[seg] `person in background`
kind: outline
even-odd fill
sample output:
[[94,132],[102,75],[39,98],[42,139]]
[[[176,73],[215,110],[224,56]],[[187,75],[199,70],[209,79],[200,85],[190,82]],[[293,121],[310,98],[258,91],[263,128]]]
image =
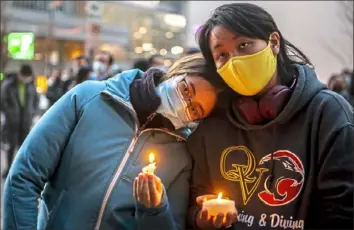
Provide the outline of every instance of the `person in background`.
[[63,84],[63,92],[66,93],[69,89],[72,84],[72,83],[75,79],[76,75],[74,75],[74,71],[72,67],[70,67],[63,70],[62,73],[61,79]]
[[354,107],[354,71],[352,71],[351,74],[351,79],[349,89],[348,88],[349,94],[349,100],[352,106]]
[[149,68],[154,67],[160,67],[164,66],[164,58],[160,55],[153,55],[148,59],[149,67]]
[[[199,46],[208,63],[218,72],[219,76],[233,92],[231,102],[226,109],[211,115],[200,123],[197,129],[187,140],[187,146],[194,160],[191,184],[191,200],[188,219],[190,224],[197,229],[207,229],[228,228],[238,230],[258,229],[269,230],[292,229],[353,229],[354,149],[354,116],[353,109],[344,98],[329,90],[318,78],[311,62],[297,47],[284,38],[272,16],[261,7],[250,3],[232,3],[217,7],[197,35]],[[238,212],[219,213],[210,217],[207,209],[203,208],[203,203],[210,198],[215,198],[219,192],[234,201]]]
[[345,76],[341,74],[339,75],[336,74],[331,76],[327,84],[329,89],[337,93],[342,96],[347,100],[349,100],[348,88],[348,84],[344,77]]
[[74,88],[76,85],[80,84],[85,81],[89,80],[92,70],[91,68],[83,66],[83,67],[80,68],[77,75],[75,79],[72,83],[70,87],[70,89]]
[[48,80],[48,88],[46,96],[48,99],[51,107],[65,92],[63,82],[61,78],[62,78],[62,72],[58,69],[54,69],[51,76]]
[[91,67],[89,58],[83,55],[81,55],[77,57],[72,60],[72,66],[73,72],[73,76],[76,76],[78,72],[81,67]]
[[[7,165],[10,165],[13,157],[10,155],[13,154],[13,151],[9,151],[9,148],[11,148],[11,143],[10,145],[11,139],[11,125],[7,124],[6,126],[6,122],[5,109],[6,111],[4,100],[5,94],[1,93],[0,112],[1,112],[1,134],[0,132],[1,138],[1,143],[0,141],[1,147],[1,151],[7,153],[7,161],[8,159]],[[0,92],[4,91],[3,90],[3,86],[2,86],[4,83],[7,84],[17,78],[17,73],[15,72],[9,72],[7,73],[6,73],[4,78],[1,82],[1,90]],[[7,173],[5,169],[6,174],[5,172],[2,177],[6,177]],[[10,133],[8,135],[7,131],[8,132]]]
[[106,51],[99,51],[95,56],[92,68],[93,68],[93,75],[90,76],[91,80],[97,80],[99,81],[108,79],[122,72],[122,71],[119,66],[115,63],[113,62],[115,61],[113,56],[110,52]]
[[342,70],[341,74],[343,77],[348,87],[349,87],[351,80],[351,76],[353,71],[349,70],[351,69],[346,68]]
[[[127,230],[184,230],[189,194],[189,181],[192,163],[184,142],[188,135],[183,135],[185,127],[209,115],[215,104],[217,95],[215,87],[205,79],[217,74],[207,65],[202,55],[195,55],[178,60],[166,73],[157,68],[150,69],[145,73],[137,69],[126,71],[105,81],[87,81],[78,85],[67,93],[53,106],[48,111],[35,126],[19,150],[4,186],[3,207],[3,229],[47,229],[74,230],[78,229]],[[144,166],[148,164],[149,153],[155,152],[156,172],[152,175],[141,173]],[[38,198],[42,198],[39,209],[38,213]]]
[[34,116],[37,114],[39,101],[34,82],[34,75],[31,66],[27,65],[22,65],[19,73],[11,74],[12,76],[5,79],[1,87],[1,106],[2,110],[5,115],[5,121],[6,119],[5,127],[9,148],[7,154],[7,159],[8,167],[3,175],[4,179],[7,175],[17,148],[22,144],[30,130]]
[[136,60],[133,65],[134,70],[135,69],[139,69],[144,72],[148,70],[150,66],[149,67],[149,63],[148,60],[147,60],[143,58]]

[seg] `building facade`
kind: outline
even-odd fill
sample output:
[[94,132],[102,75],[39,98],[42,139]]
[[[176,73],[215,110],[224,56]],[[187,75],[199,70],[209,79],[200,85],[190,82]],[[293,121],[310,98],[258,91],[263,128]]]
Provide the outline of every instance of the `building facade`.
[[183,46],[185,38],[185,19],[183,15],[185,10],[184,3],[179,1],[77,1],[29,1],[7,1],[4,15],[7,19],[6,32],[31,32],[35,34],[35,52],[34,59],[29,61],[10,60],[5,70],[17,70],[21,63],[30,63],[34,66],[36,74],[49,74],[48,66],[60,68],[64,68],[69,60],[77,56],[89,53],[90,49],[97,50],[103,49],[112,52],[117,62],[124,69],[130,68],[133,59],[160,53],[168,58],[174,58],[180,52],[170,52],[176,50],[175,46]]

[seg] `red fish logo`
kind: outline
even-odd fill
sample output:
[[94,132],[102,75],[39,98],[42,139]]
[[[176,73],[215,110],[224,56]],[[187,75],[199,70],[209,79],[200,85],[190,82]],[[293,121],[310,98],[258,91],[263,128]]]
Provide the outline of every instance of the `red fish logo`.
[[[300,159],[294,153],[284,150],[273,153],[273,160],[278,164],[280,163],[285,169],[285,173],[280,177],[276,179],[274,185],[274,189],[270,188],[267,183],[270,177],[268,176],[264,184],[265,190],[258,193],[258,197],[266,204],[270,206],[280,206],[285,205],[291,202],[297,198],[302,189],[304,182],[304,177],[305,173],[303,165]],[[270,162],[272,158],[272,154],[268,154],[260,160],[259,165],[262,165],[267,162]]]

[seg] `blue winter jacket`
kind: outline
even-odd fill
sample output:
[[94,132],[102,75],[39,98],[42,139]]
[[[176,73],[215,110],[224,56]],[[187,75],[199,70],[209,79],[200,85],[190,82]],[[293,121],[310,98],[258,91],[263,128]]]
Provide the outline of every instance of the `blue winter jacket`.
[[[64,95],[55,105],[50,108],[32,130],[21,147],[14,161],[5,184],[3,199],[3,229],[10,230],[56,229],[60,230],[95,229],[109,230],[152,229],[171,230],[184,229],[184,223],[188,202],[189,182],[191,167],[191,160],[187,152],[183,138],[174,133],[158,129],[139,130],[138,120],[130,102],[129,85],[135,77],[142,77],[143,73],[137,69],[122,73],[106,81],[89,81],[77,86]],[[165,189],[161,205],[154,209],[147,209],[135,202],[132,191],[132,183],[134,179],[148,163],[148,156],[151,151],[155,152],[157,169],[154,173],[162,179]]]

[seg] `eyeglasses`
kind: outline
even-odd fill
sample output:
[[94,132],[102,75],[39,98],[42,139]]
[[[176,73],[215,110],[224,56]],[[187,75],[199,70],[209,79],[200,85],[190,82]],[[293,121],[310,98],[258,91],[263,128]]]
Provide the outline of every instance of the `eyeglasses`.
[[187,102],[187,106],[185,109],[186,114],[188,114],[193,121],[197,121],[203,117],[202,110],[203,112],[203,110],[200,105],[193,102],[192,103],[192,99],[193,95],[189,86],[188,85],[188,84],[184,77],[177,85],[177,88],[181,95],[182,95],[182,99]]

